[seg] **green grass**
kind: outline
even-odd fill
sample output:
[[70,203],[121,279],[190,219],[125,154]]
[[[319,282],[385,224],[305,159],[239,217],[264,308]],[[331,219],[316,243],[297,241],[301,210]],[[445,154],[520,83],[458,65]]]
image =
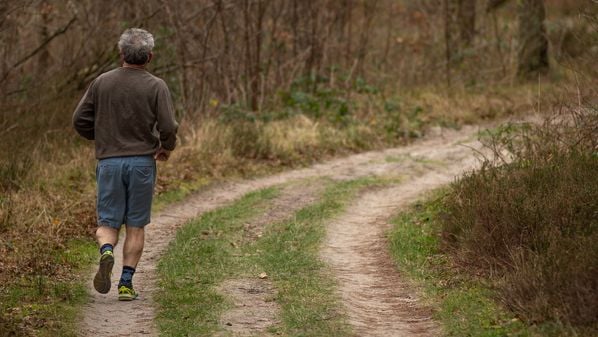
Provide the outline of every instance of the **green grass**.
[[489,337],[500,336],[561,336],[576,335],[569,328],[557,322],[539,326],[525,324],[496,302],[493,287],[479,279],[464,275],[456,268],[452,266],[448,256],[441,252],[439,216],[442,210],[442,197],[446,191],[438,191],[432,197],[423,203],[416,203],[409,212],[403,213],[393,220],[394,226],[389,235],[391,253],[399,268],[423,288],[424,300],[437,307],[436,318],[440,320],[447,336],[485,336]]
[[87,268],[97,256],[97,248],[93,242],[86,240],[72,240],[61,253],[56,255],[54,263],[70,266],[70,273],[58,276],[48,276],[24,277],[5,288],[1,288],[0,299],[0,311],[6,313],[0,317],[0,335],[15,336],[30,335],[41,336],[55,336],[59,331],[61,336],[78,336],[76,318],[79,312],[79,306],[87,301],[86,278],[79,277]]
[[264,271],[277,290],[274,300],[280,305],[280,324],[270,328],[269,332],[286,336],[349,336],[350,332],[334,292],[335,283],[324,264],[319,259],[318,251],[325,233],[324,221],[341,211],[349,200],[363,187],[384,183],[374,179],[361,179],[349,182],[330,183],[319,201],[305,207],[294,214],[290,220],[267,225],[262,237],[255,241],[243,240],[243,225],[267,206],[268,201],[277,196],[278,190],[268,189],[248,194],[230,206],[210,212],[184,226],[177,235],[159,265],[160,290],[156,297],[160,307],[157,319],[163,336],[202,336],[217,333],[226,333],[218,324],[219,316],[232,305],[228,299],[217,291],[217,286],[227,279],[254,278]]
[[157,316],[158,325],[164,336],[204,336],[219,330],[217,319],[221,312],[227,308],[224,298],[213,288],[227,277],[237,274],[240,267],[239,261],[234,256],[236,250],[232,244],[242,237],[244,222],[265,207],[265,203],[277,195],[277,189],[265,189],[247,195],[230,206],[207,213],[195,221],[189,223],[180,229],[165,255],[161,260],[158,267],[160,278],[160,290],[155,297],[161,308]]
[[362,188],[384,182],[372,179],[360,179],[334,184],[325,191],[321,200],[298,211],[293,220],[273,225],[256,247],[263,252],[257,259],[272,279],[278,290],[277,302],[281,305],[282,310],[281,317],[284,324],[280,332],[289,336],[349,336],[350,332],[334,292],[335,283],[324,264],[320,261],[318,252],[325,234],[324,222],[344,209],[347,202]]

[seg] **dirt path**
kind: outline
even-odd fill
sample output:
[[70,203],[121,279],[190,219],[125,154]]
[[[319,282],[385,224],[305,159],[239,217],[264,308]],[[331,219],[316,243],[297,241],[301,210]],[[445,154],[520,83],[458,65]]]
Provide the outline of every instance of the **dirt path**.
[[[353,179],[366,176],[391,176],[407,178],[399,186],[363,195],[349,212],[331,224],[323,254],[339,277],[341,295],[345,302],[352,323],[361,336],[382,336],[381,331],[392,331],[398,334],[384,334],[384,336],[401,336],[400,332],[409,331],[408,325],[415,323],[422,335],[431,335],[433,324],[427,321],[420,311],[413,311],[412,296],[406,289],[404,293],[391,290],[401,284],[400,279],[393,270],[388,257],[383,254],[386,250],[382,241],[385,225],[384,219],[391,215],[397,209],[424,191],[449,181],[455,175],[463,171],[473,160],[472,150],[458,143],[467,141],[469,146],[478,146],[472,140],[478,128],[468,127],[458,131],[449,131],[407,147],[364,153],[264,178],[223,184],[193,195],[184,202],[173,206],[153,217],[152,223],[146,230],[146,249],[138,267],[135,279],[136,289],[141,292],[140,300],[126,303],[117,301],[114,288],[108,296],[96,293],[90,285],[91,300],[84,308],[81,330],[82,336],[158,336],[154,323],[155,312],[152,294],[156,288],[156,265],[179,226],[205,212],[225,205],[249,192],[266,187],[312,178]],[[121,268],[122,245],[118,245],[115,252],[117,263],[114,268],[113,284],[117,283]],[[369,291],[367,285],[347,281],[352,272],[356,274],[355,279],[372,285]],[[365,265],[372,266],[369,275],[364,270]],[[403,322],[394,326],[388,319]],[[369,250],[376,252],[370,255]]]
[[339,282],[339,291],[348,313],[349,319],[356,336],[440,336],[440,330],[431,317],[431,311],[418,303],[416,294],[400,276],[388,253],[388,245],[385,238],[389,218],[396,215],[397,209],[408,205],[424,192],[449,182],[464,169],[473,167],[475,163],[470,156],[457,159],[457,163],[439,171],[433,170],[418,177],[409,177],[405,183],[388,188],[366,192],[349,207],[347,212],[333,221],[328,228],[326,241],[321,252],[322,258],[330,264]]

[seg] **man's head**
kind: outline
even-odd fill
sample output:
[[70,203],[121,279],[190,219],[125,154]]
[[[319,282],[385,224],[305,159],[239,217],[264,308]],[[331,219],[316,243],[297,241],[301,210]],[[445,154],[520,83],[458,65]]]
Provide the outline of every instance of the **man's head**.
[[154,40],[153,35],[145,30],[137,28],[129,28],[122,34],[118,43],[119,51],[122,56],[124,61],[129,64],[140,65],[146,64],[152,58],[152,50],[154,46]]

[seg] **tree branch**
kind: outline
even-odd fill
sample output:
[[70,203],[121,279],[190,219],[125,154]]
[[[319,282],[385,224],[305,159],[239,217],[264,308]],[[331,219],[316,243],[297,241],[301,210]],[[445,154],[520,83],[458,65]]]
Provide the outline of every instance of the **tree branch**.
[[27,61],[34,56],[39,52],[48,44],[55,38],[65,33],[70,27],[78,18],[75,16],[70,19],[70,20],[65,26],[57,30],[45,40],[36,48],[31,52],[21,59],[12,65],[12,67],[5,72],[0,80],[0,83],[5,81],[11,71],[15,69]]
[[505,4],[505,3],[509,1],[510,0],[488,0],[486,7],[486,11],[487,13],[491,12]]
[[56,30],[54,33],[45,40],[35,49],[26,56],[14,64],[13,65],[12,67],[15,68],[19,66],[34,56],[40,51],[50,42],[55,38],[60,35],[64,34],[69,28],[77,19],[75,15],[65,26],[60,29]]

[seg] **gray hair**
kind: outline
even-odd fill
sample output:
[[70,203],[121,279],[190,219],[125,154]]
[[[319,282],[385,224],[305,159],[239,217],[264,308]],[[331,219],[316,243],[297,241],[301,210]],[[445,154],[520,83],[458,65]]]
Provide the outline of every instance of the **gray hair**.
[[152,34],[145,30],[137,28],[129,28],[123,32],[118,43],[119,51],[123,55],[124,61],[130,64],[142,65],[148,62],[150,53],[151,53],[154,46],[154,39]]

